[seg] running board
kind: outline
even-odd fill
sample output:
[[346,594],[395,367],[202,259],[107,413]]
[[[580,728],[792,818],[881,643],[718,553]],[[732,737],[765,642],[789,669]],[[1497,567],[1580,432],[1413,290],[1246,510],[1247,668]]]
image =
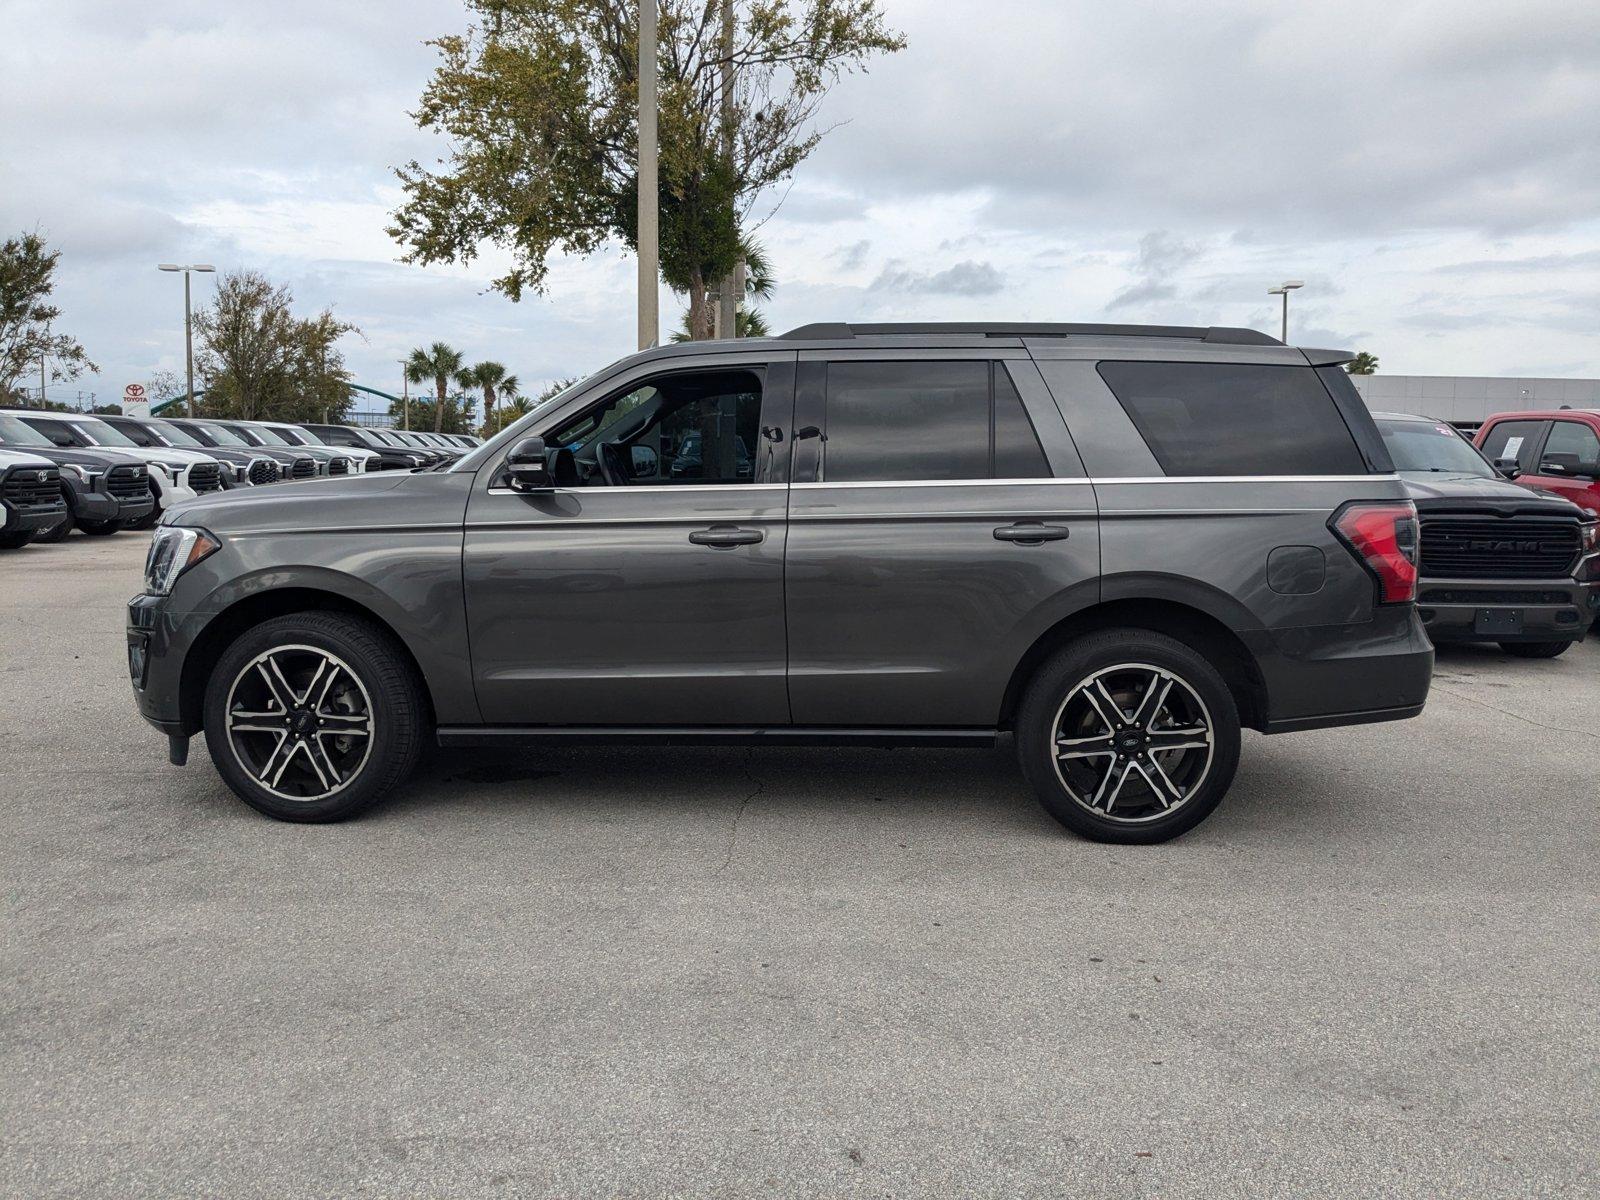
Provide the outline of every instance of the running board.
[[995,745],[998,734],[996,729],[807,727],[803,726],[749,727],[585,726],[442,726],[437,729],[438,744],[443,747],[475,747],[532,744],[580,744],[584,743],[738,745],[764,744],[785,745],[855,745],[876,747],[921,746],[978,748]]

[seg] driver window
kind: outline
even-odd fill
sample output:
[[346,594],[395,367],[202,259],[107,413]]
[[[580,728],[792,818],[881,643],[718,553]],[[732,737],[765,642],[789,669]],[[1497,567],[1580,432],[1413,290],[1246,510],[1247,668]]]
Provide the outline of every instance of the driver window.
[[760,372],[743,369],[669,374],[655,377],[627,392],[611,397],[560,427],[546,439],[547,445],[572,451],[583,487],[751,483],[755,480],[762,386]]

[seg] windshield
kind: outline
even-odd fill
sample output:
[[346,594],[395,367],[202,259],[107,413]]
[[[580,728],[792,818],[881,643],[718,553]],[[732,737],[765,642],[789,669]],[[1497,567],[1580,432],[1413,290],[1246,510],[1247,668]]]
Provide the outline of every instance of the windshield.
[[137,444],[120,431],[105,422],[90,418],[75,420],[68,422],[77,432],[93,444],[103,446],[137,448]]
[[288,445],[303,446],[312,444],[307,435],[297,428],[283,428],[273,427],[269,429],[262,429],[263,433],[274,434]]
[[1378,426],[1398,472],[1459,474],[1490,478],[1496,477],[1497,473],[1475,448],[1450,426],[1441,422],[1378,420]]
[[40,446],[54,446],[49,438],[17,418],[5,413],[0,413],[0,444],[9,445]]
[[250,444],[238,435],[222,426],[211,423],[197,423],[197,427],[209,436],[221,446],[249,448]]
[[157,440],[170,446],[195,449],[204,449],[203,443],[178,427],[171,425],[141,426],[148,430]]
[[249,426],[245,427],[248,435],[258,437],[264,444],[278,446],[288,446],[292,444],[275,430],[260,426]]
[[301,444],[308,445],[327,446],[331,444],[314,432],[301,426],[294,431],[305,440]]

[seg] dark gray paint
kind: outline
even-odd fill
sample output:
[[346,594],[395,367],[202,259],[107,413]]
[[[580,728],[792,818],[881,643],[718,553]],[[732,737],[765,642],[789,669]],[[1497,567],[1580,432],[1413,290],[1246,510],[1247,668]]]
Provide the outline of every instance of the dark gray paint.
[[[151,639],[150,677],[139,698],[145,715],[166,729],[193,732],[199,706],[178,696],[182,658],[207,624],[230,605],[286,587],[317,588],[372,611],[416,657],[446,736],[458,740],[479,729],[655,734],[945,736],[993,730],[1018,662],[1059,623],[1107,603],[1166,601],[1215,619],[1245,646],[1267,691],[1261,726],[1274,730],[1412,715],[1425,699],[1433,655],[1410,606],[1376,607],[1373,580],[1328,529],[1329,516],[1349,499],[1403,500],[1406,490],[1394,476],[1167,480],[1093,367],[1101,357],[1306,362],[1293,349],[1143,337],[1023,338],[954,334],[674,345],[627,358],[516,424],[444,472],[351,477],[196,502],[166,517],[212,529],[226,548],[180,578],[172,598],[133,603],[130,636]],[[998,359],[1011,374],[1058,479],[846,485],[815,482],[820,439],[794,440],[819,401],[816,367],[843,358]],[[664,369],[752,366],[768,371],[763,425],[782,430],[782,442],[758,450],[760,485],[572,489],[527,496],[503,486],[505,452],[525,435],[547,435],[584,407]],[[1274,553],[1287,546],[1322,555],[1322,584],[1275,590]],[[693,544],[688,535],[722,524],[761,532],[760,542],[721,549]],[[1032,545],[998,539],[994,531],[1031,520],[1067,530],[1067,538]]]

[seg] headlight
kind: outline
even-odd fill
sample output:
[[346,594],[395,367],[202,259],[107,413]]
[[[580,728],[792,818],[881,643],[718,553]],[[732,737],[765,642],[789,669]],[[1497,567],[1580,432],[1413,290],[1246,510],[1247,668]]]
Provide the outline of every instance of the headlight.
[[70,473],[79,479],[84,485],[92,487],[95,481],[99,478],[97,474],[78,464],[62,464],[61,470]]
[[1600,522],[1588,522],[1580,526],[1582,550],[1587,553],[1600,547]]
[[424,460],[420,457],[416,455],[406,455],[407,460],[412,467],[421,466]]
[[187,468],[188,464],[184,463],[163,463],[162,466],[175,478],[181,475]]
[[220,542],[204,530],[179,526],[157,526],[153,535],[145,566],[145,585],[148,593],[163,596],[168,595],[177,579],[182,573],[220,548]]

